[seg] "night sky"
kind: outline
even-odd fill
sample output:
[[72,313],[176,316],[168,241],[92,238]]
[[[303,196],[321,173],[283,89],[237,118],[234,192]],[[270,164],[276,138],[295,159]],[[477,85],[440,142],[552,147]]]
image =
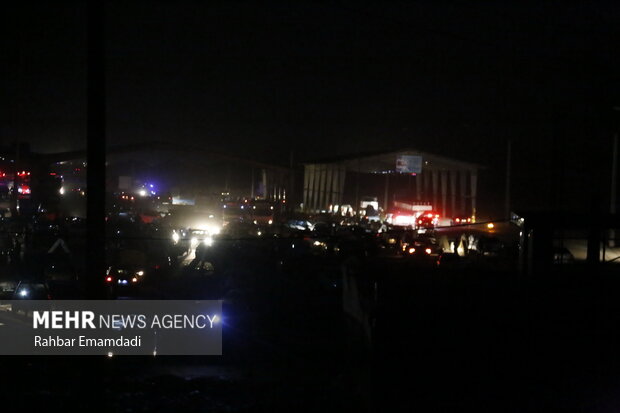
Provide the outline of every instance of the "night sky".
[[[502,196],[506,141],[513,140],[515,202],[522,208],[587,206],[597,189],[604,203],[609,186],[611,137],[620,123],[612,108],[620,105],[620,59],[618,55],[620,7],[612,2],[506,2],[435,1],[414,3],[306,2],[273,3],[245,2],[179,2],[109,2],[106,21],[109,143],[164,141],[196,145],[286,165],[291,149],[299,160],[352,152],[409,147],[486,165],[489,169],[482,176],[483,199],[493,200]],[[85,146],[86,10],[82,3],[63,2],[59,5],[17,2],[2,10],[3,106],[0,116],[0,136],[5,143],[17,139],[30,141],[34,149],[44,151],[66,150]]]

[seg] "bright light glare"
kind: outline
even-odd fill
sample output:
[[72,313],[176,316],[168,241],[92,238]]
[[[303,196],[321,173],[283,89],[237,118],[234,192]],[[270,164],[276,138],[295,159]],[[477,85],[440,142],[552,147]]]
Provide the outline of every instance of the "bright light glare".
[[210,235],[203,240],[203,243],[207,246],[212,246],[213,244],[213,239]]
[[487,226],[487,228],[492,229],[494,228],[494,224],[492,223],[488,223]]
[[177,232],[173,232],[172,237],[173,241],[176,243],[178,243],[180,239],[180,237],[178,233]]
[[219,234],[221,230],[221,227],[216,224],[201,222],[194,226],[194,228],[198,230],[207,231],[212,235]]
[[145,275],[144,274],[144,271],[140,270],[141,271],[137,271],[136,274],[136,275],[141,276]]
[[60,187],[59,192],[60,195],[64,195],[65,191],[64,187]]
[[268,222],[268,223],[270,226],[273,222],[274,221],[270,219]]
[[26,289],[21,289],[19,293],[19,294],[21,297],[25,297],[28,296],[28,290]]
[[147,194],[146,190],[142,189],[140,189],[138,193],[140,196],[145,197]]
[[432,251],[431,248],[426,248],[425,250],[426,254],[431,254]]
[[415,253],[415,248],[411,247],[413,248],[409,248],[409,253],[411,254]]
[[402,215],[398,215],[394,217],[393,217],[392,221],[393,225],[400,226],[407,226],[412,225],[416,221],[415,220],[414,216]]

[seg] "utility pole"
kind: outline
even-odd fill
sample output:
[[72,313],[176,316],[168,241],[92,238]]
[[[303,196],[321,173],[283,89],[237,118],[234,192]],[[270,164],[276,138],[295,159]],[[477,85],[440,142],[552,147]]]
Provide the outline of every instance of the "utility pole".
[[[385,212],[386,211],[387,211],[389,207],[389,173],[386,173],[385,176],[384,198],[383,207]],[[411,181],[409,181],[410,185]]]
[[[617,175],[617,166],[618,144],[618,133],[616,133],[613,138],[612,161],[611,181],[610,196],[610,213],[612,216],[616,214],[616,197]],[[609,231],[609,241],[608,243],[609,247],[615,247],[615,230],[612,226]]]
[[251,170],[251,199],[254,199],[254,167],[252,167]]
[[511,206],[510,208],[511,200],[510,191],[511,169],[511,140],[508,140],[507,146],[506,165],[506,171],[505,194],[505,218],[510,220],[510,212]]
[[19,181],[20,151],[20,143],[19,138],[15,143],[15,158],[13,164],[13,184],[10,195],[10,204],[11,216],[15,217],[19,214],[18,205],[19,201],[18,200],[19,193],[18,191],[20,183]]
[[284,195],[284,200],[287,204],[285,209],[293,212],[297,201],[295,197],[295,169],[294,156],[294,152],[291,148],[289,158],[289,184],[287,190]]
[[89,298],[103,298],[103,289],[105,269],[105,173],[106,129],[105,74],[104,19],[104,5],[102,1],[91,0],[88,4],[88,50],[87,81],[87,215],[88,222],[87,241],[86,289]]

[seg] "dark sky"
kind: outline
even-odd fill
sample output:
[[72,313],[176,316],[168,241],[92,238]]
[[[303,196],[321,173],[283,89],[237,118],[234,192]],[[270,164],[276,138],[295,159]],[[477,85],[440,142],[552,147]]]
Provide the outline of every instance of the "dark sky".
[[[522,189],[524,199],[554,198],[556,204],[578,196],[590,197],[582,191],[595,185],[608,188],[610,137],[618,123],[611,107],[620,104],[620,60],[618,56],[620,9],[616,2],[506,2],[437,1],[427,2],[288,2],[280,4],[254,2],[117,2],[108,4],[106,21],[109,143],[158,140],[197,145],[285,164],[292,149],[299,159],[338,153],[411,147],[488,165],[487,188],[500,186],[507,139],[513,139],[515,186]],[[4,8],[2,46],[5,73],[2,78],[1,138],[6,142],[17,138],[30,141],[35,149],[49,151],[82,147],[85,141],[86,9],[81,3],[50,4],[17,2]]]

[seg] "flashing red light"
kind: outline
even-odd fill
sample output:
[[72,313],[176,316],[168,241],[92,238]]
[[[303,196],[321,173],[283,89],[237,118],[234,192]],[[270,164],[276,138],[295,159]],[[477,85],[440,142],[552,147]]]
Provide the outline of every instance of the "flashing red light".
[[56,176],[56,173],[52,172],[50,172],[49,175],[52,176]]
[[107,281],[105,282],[112,282],[113,278],[111,276],[107,276],[105,280]]

